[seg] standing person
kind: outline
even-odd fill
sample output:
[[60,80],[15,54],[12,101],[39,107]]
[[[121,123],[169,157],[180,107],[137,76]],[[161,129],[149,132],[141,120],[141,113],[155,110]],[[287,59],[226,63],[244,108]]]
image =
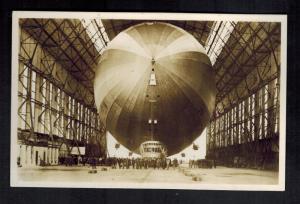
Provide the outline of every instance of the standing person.
[[165,157],[163,160],[163,169],[166,169],[167,163],[167,161]]
[[114,157],[114,162],[115,170],[117,168],[118,162],[116,157]]
[[178,164],[178,160],[176,158],[173,160],[173,164],[174,168],[177,168]]
[[[90,158],[90,162],[89,162],[91,166],[93,171],[95,171],[96,169],[96,158],[92,157]],[[93,172],[93,173],[94,173],[95,172]]]
[[129,170],[132,164],[131,159],[130,158],[126,159],[128,160],[128,168]]
[[120,158],[120,169],[124,169],[124,163],[123,158]]
[[21,157],[19,155],[17,158],[17,163],[18,167],[22,167],[21,162]]
[[117,160],[118,162],[118,166],[120,170],[122,167],[122,163],[120,158],[118,158]]
[[116,169],[116,158],[114,156],[112,159],[112,168],[115,169]]
[[145,168],[145,164],[144,161],[145,163],[144,159],[141,159],[141,169],[144,168]]
[[140,158],[138,158],[136,162],[136,168],[139,169],[140,169]]
[[82,157],[80,155],[78,158],[78,165],[81,164],[82,164]]
[[169,167],[169,159],[166,159],[166,168],[168,171]]
[[132,168],[135,169],[135,159],[133,157],[131,162],[132,164]]
[[122,169],[125,169],[126,167],[126,159],[123,158],[122,161]]
[[160,167],[160,159],[157,159],[156,162],[157,169],[161,168]]
[[129,169],[130,165],[130,161],[127,157],[126,159],[126,169]]

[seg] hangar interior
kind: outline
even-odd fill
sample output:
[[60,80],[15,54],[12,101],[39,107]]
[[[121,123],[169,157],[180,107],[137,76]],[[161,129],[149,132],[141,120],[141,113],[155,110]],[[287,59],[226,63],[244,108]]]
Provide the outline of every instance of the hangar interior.
[[[18,143],[20,155],[19,160],[22,166],[53,165],[59,164],[59,158],[68,155],[91,155],[101,157],[106,157],[106,131],[99,117],[95,103],[93,83],[95,75],[95,67],[108,43],[118,34],[131,26],[144,22],[144,20],[70,19],[33,19],[28,18],[19,20],[18,93]],[[219,165],[264,169],[278,169],[279,157],[279,119],[280,51],[281,27],[280,23],[266,22],[197,21],[173,21],[169,20],[164,22],[170,23],[183,29],[195,37],[205,49],[211,61],[213,69],[217,91],[215,109],[206,130],[206,159],[215,159]]]

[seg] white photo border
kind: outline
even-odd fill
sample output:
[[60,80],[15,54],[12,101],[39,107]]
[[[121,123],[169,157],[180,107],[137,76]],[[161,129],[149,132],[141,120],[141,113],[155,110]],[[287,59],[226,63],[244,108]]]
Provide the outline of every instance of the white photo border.
[[[259,14],[235,14],[181,13],[149,13],[101,12],[60,12],[38,11],[13,11],[12,26],[12,57],[11,61],[12,65],[11,76],[11,144],[10,173],[10,185],[13,187],[48,187],[71,188],[117,188],[140,189],[169,189],[214,190],[257,191],[285,191],[285,170],[286,136],[286,110],[287,64],[287,15]],[[42,181],[32,182],[22,181],[18,178],[17,169],[18,169],[16,160],[18,155],[17,146],[17,122],[18,116],[17,112],[18,98],[17,94],[18,86],[18,68],[19,34],[19,26],[18,21],[22,18],[54,18],[77,19],[79,15],[81,20],[83,18],[88,18],[92,19],[97,18],[105,19],[156,20],[214,21],[220,20],[225,21],[254,22],[252,21],[267,22],[281,22],[281,46],[280,91],[280,109],[279,164],[278,184],[274,185],[240,185],[218,184],[190,184],[178,183],[178,185],[163,183],[147,183],[143,184],[137,183],[102,183],[74,182],[48,182]]]

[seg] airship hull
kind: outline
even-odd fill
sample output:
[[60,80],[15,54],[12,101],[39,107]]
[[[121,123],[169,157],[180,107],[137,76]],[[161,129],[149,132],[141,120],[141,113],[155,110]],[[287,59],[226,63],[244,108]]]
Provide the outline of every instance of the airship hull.
[[96,76],[94,86],[96,104],[101,118],[105,121],[106,129],[123,145],[132,151],[137,152],[141,143],[150,140],[157,140],[165,144],[169,155],[175,154],[192,143],[201,133],[208,122],[214,108],[215,98],[215,91],[214,76],[210,61],[201,45],[189,34],[181,29],[166,23],[156,23],[152,24],[140,24],[132,27],[119,34],[111,43],[104,52],[96,69]]

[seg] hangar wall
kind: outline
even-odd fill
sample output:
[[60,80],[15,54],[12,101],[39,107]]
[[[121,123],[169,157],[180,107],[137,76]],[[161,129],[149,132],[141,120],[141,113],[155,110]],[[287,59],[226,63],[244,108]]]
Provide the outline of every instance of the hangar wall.
[[[221,165],[262,169],[278,169],[279,161],[279,141],[280,89],[280,24],[263,23],[259,24],[249,25],[244,26],[244,30],[248,29],[251,31],[247,34],[239,32],[236,28],[230,37],[235,39],[245,53],[249,53],[249,57],[246,61],[254,60],[247,65],[241,62],[240,58],[234,58],[233,67],[236,67],[235,76],[244,76],[237,85],[231,87],[229,91],[223,92],[223,96],[218,99],[215,112],[207,128],[207,158],[214,159]],[[227,52],[231,54],[234,53],[234,48],[230,48],[231,43],[228,43]],[[230,86],[231,81],[229,80],[226,86]],[[249,41],[245,42],[244,38],[249,39]]]
[[100,126],[96,108],[87,102],[92,96],[88,96],[89,92],[74,78],[46,51],[40,43],[39,43],[23,29],[20,29],[19,71],[18,84],[18,142],[20,147],[19,158],[21,165],[40,165],[42,159],[47,164],[58,164],[58,157],[62,154],[60,148],[62,144],[66,144],[69,154],[73,148],[78,148],[78,154],[81,154],[78,147],[88,147],[90,143],[95,142],[100,146],[101,154],[105,154],[105,137],[101,137],[100,130]]

